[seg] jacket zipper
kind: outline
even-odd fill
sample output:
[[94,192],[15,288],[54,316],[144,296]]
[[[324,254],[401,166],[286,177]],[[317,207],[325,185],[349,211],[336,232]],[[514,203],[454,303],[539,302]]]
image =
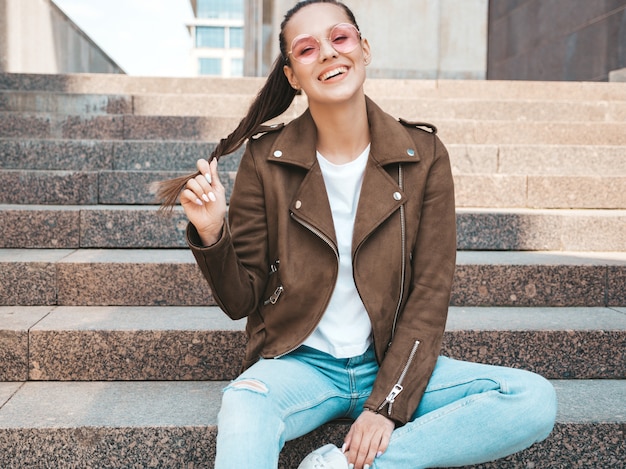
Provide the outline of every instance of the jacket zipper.
[[[390,341],[388,345],[390,345],[394,338],[404,293],[404,287],[406,275],[406,230],[405,207],[403,203],[400,207],[401,229],[401,254],[402,258],[401,263],[401,275],[400,292],[393,322]],[[400,189],[403,190],[403,177],[402,166],[400,165],[398,169],[398,181]]]
[[308,223],[296,217],[292,211],[290,214],[293,219],[312,232],[325,242],[333,251],[335,255],[338,262],[339,262],[339,255],[338,250],[335,246],[330,238],[329,238],[316,228]]
[[282,285],[278,286],[274,292],[268,299],[264,301],[264,306],[271,304],[273,305],[276,304],[280,296],[284,290],[284,288]]
[[[320,231],[308,223],[301,220],[297,218],[293,212],[290,212],[290,216],[299,223],[306,228],[312,232],[325,242],[333,251],[335,255],[338,263],[339,261],[339,255],[338,251],[335,247],[331,240]],[[286,352],[272,358],[278,359],[290,353],[298,348],[301,345],[299,344],[294,347]],[[282,286],[280,286],[281,291],[278,295],[279,297],[282,292]]]
[[387,396],[381,405],[377,409],[377,411],[381,411],[385,405],[388,405],[387,413],[390,417],[392,413],[392,407],[394,402],[397,397],[404,389],[402,384],[405,378],[409,368],[417,352],[420,342],[419,340],[416,340],[413,346],[406,363],[397,382]]

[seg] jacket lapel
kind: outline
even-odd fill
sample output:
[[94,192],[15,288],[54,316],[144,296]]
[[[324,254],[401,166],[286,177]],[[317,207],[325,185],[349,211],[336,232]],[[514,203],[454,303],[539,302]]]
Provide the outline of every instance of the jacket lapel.
[[371,151],[365,173],[358,207],[353,236],[353,252],[369,235],[373,231],[399,208],[404,203],[406,196],[399,183],[398,167],[403,164],[416,164],[420,159],[415,144],[403,125],[380,109],[374,102],[367,98],[368,119],[370,124],[371,142]]
[[[374,229],[392,214],[404,203],[405,195],[399,186],[397,178],[389,175],[387,166],[394,165],[390,170],[396,175],[398,164],[417,163],[420,159],[414,143],[405,127],[381,109],[370,99],[366,97],[371,136],[371,148],[362,186],[353,235],[353,249],[360,245]],[[336,245],[336,239],[331,210],[326,191],[320,189],[325,187],[322,173],[316,158],[316,130],[310,111],[308,110],[283,129],[271,148],[268,159],[276,163],[295,165],[308,171],[295,197],[291,202],[290,207],[295,216],[319,231]]]

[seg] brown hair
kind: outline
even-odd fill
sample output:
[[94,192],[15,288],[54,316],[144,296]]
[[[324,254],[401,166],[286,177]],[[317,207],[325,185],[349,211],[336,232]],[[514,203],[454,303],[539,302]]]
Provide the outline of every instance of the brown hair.
[[[283,65],[289,65],[284,30],[291,17],[303,7],[317,3],[330,3],[343,8],[350,21],[359,29],[352,11],[344,4],[336,0],[302,0],[287,12],[281,24],[279,36],[280,54],[275,61],[264,85],[256,96],[247,113],[232,133],[220,141],[207,159],[209,163],[213,158],[218,159],[222,156],[233,152],[242,146],[248,138],[252,136],[262,124],[280,115],[289,108],[297,92],[290,84],[283,70]],[[157,199],[163,202],[162,209],[171,209],[176,202],[178,197],[185,187],[188,180],[197,176],[199,172],[157,183]]]

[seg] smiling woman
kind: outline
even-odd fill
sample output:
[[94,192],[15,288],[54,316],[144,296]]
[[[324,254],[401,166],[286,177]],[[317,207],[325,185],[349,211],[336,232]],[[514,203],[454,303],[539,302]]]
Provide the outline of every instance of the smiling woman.
[[[276,469],[283,445],[336,418],[353,420],[343,441],[330,443],[304,458],[298,469],[397,469],[460,466],[493,460],[530,446],[550,434],[556,415],[555,391],[546,379],[525,371],[464,362],[440,356],[455,265],[456,235],[453,179],[448,154],[433,126],[399,121],[381,110],[364,92],[366,69],[374,55],[367,39],[362,36],[351,9],[337,0],[304,0],[286,13],[279,35],[280,53],[266,82],[238,127],[218,144],[208,159],[197,160],[197,173],[160,184],[164,207],[172,207],[178,197],[189,220],[186,238],[219,306],[233,319],[247,318],[247,344],[242,374],[225,388],[218,418],[216,469],[246,468]],[[227,210],[225,190],[218,173],[218,159],[247,143]],[[305,91],[309,109],[287,125],[262,125],[288,109],[298,89]]]
[[116,62],[130,75],[159,76],[192,76],[188,57],[191,46],[191,40],[185,26],[194,18],[189,1],[171,0],[53,0],[55,4]]

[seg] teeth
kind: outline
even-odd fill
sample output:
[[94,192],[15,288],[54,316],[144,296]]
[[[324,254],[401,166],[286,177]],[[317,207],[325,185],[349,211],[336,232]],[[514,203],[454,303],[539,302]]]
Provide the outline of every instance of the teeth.
[[330,71],[322,75],[320,78],[321,81],[325,81],[333,77],[347,72],[347,68],[345,67],[340,67],[338,68]]

